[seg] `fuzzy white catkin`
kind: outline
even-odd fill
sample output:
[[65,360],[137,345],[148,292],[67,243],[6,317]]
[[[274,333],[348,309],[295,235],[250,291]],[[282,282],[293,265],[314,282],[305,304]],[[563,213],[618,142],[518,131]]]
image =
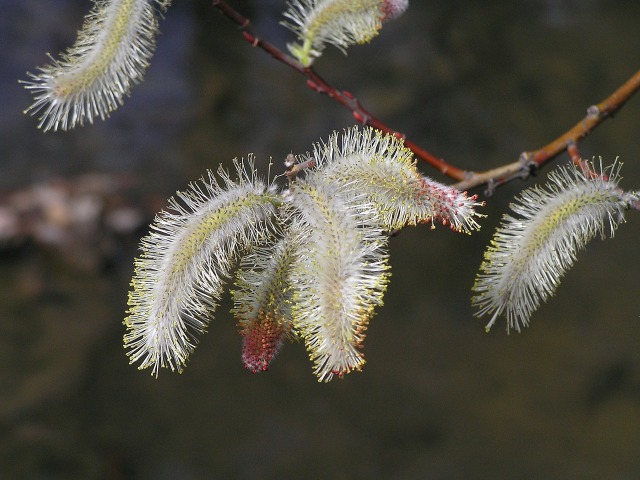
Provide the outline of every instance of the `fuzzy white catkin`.
[[366,43],[376,36],[385,21],[395,18],[402,14],[408,6],[408,0],[290,0],[284,15],[287,20],[282,23],[296,34],[300,43],[292,43],[288,45],[290,52],[305,66],[311,65],[315,59],[321,55],[327,43],[332,44],[344,52],[350,45]]
[[344,131],[341,136],[335,133],[329,137],[328,141],[315,144],[312,155],[317,165],[314,175],[321,177],[327,182],[340,186],[341,196],[347,196],[352,192],[366,197],[368,208],[375,211],[380,227],[388,232],[410,225],[439,222],[447,224],[454,230],[467,233],[480,229],[476,219],[481,216],[475,211],[475,207],[484,205],[477,198],[421,175],[417,168],[413,152],[405,147],[401,139],[368,127],[360,128],[354,127]]
[[194,347],[197,335],[203,331],[210,320],[222,293],[224,285],[238,257],[243,250],[270,235],[277,197],[255,175],[253,165],[236,164],[238,180],[232,180],[224,169],[218,169],[218,178],[210,172],[208,177],[170,200],[170,211],[160,212],[151,227],[151,233],[141,242],[143,253],[136,261],[129,301],[129,315],[124,322],[127,327],[124,341],[131,363],[140,361],[139,369],[152,367],[152,375],[157,376],[160,366],[181,371]]
[[303,245],[293,266],[291,281],[295,288],[293,308],[293,325],[305,342],[317,376],[320,381],[330,381],[334,375],[342,376],[354,370],[360,370],[365,361],[361,350],[365,331],[376,306],[380,305],[388,282],[388,256],[386,252],[387,237],[371,222],[375,217],[358,209],[350,208],[349,203],[337,193],[336,187],[325,183],[319,178],[313,178],[308,182],[296,185],[291,198],[292,231],[299,236],[299,243]]
[[477,316],[492,315],[486,330],[494,324],[498,316],[505,315],[507,319],[507,330],[512,329],[519,331],[528,325],[531,314],[554,293],[566,271],[572,266],[576,259],[577,252],[598,234],[604,238],[607,233],[612,237],[618,225],[624,221],[624,213],[630,202],[638,199],[637,193],[625,193],[618,187],[620,163],[616,163],[605,171],[600,164],[600,175],[594,177],[573,166],[560,167],[549,174],[549,181],[544,188],[536,186],[524,191],[510,207],[517,216],[505,215],[486,253],[473,289],[475,295],[471,301],[478,309]]
[[170,212],[161,212],[151,226],[151,233],[141,241],[142,255],[136,260],[124,341],[130,361],[142,368],[150,367],[156,377],[161,366],[181,371],[214,312],[226,282],[239,260],[233,309],[243,341],[242,361],[253,372],[266,370],[285,339],[299,338],[304,341],[319,381],[327,381],[361,369],[364,363],[363,342],[368,323],[382,301],[389,279],[387,230],[425,221],[445,220],[461,232],[475,228],[475,200],[467,195],[419,176],[412,156],[399,139],[370,129],[354,127],[315,146],[316,162],[305,162],[304,173],[290,180],[284,192],[258,180],[252,161],[235,164],[238,180],[232,180],[223,168],[170,200]]
[[231,291],[234,302],[233,313],[237,320],[239,332],[243,337],[243,352],[242,359],[247,369],[255,373],[266,370],[286,339],[294,338],[291,317],[291,304],[294,289],[290,281],[290,273],[301,246],[296,242],[294,237],[285,233],[283,238],[268,239],[267,243],[254,247],[250,253],[242,258],[236,276],[235,289]]
[[78,35],[77,42],[57,59],[52,58],[49,65],[40,68],[37,74],[28,73],[30,80],[22,82],[34,95],[34,103],[24,112],[39,116],[39,127],[44,130],[66,130],[85,123],[93,123],[95,118],[106,119],[110,112],[122,105],[133,84],[140,82],[155,48],[155,39],[158,29],[158,10],[163,11],[169,6],[170,0],[96,0],[93,9],[85,18],[85,22]]

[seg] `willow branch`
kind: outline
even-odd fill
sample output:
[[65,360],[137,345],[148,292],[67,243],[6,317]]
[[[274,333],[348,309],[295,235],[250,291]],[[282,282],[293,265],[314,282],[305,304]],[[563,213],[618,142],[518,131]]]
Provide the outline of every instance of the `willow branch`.
[[252,34],[250,30],[250,20],[242,15],[222,0],[213,0],[213,5],[223,14],[240,27],[244,39],[254,47],[260,48],[277,60],[306,77],[308,86],[317,93],[324,94],[336,101],[351,111],[355,119],[360,123],[393,135],[404,140],[405,146],[413,151],[418,158],[426,162],[444,174],[455,180],[462,180],[468,177],[467,172],[448,163],[407,139],[405,135],[393,129],[377,118],[364,108],[357,98],[347,91],[337,89],[324,79],[311,67],[305,67],[295,59],[282,51],[269,42]]
[[[621,86],[601,102],[588,108],[586,116],[564,133],[546,145],[536,150],[523,152],[518,161],[494,169],[479,173],[473,172],[469,174],[468,178],[454,185],[456,188],[465,190],[486,184],[490,193],[497,187],[506,183],[515,178],[526,178],[535,170],[539,168],[571,147],[576,145],[599,125],[620,109],[640,88],[640,69]],[[572,159],[576,163],[575,155],[571,153]]]
[[632,77],[603,101],[588,108],[586,116],[564,133],[548,144],[536,150],[523,152],[518,161],[482,172],[469,171],[453,166],[407,139],[405,135],[391,128],[374,116],[361,105],[357,98],[347,91],[337,89],[325,80],[311,67],[305,67],[296,60],[267,41],[254,36],[250,30],[250,20],[239,13],[223,0],[213,0],[213,4],[223,14],[239,26],[246,41],[253,46],[261,49],[279,61],[306,77],[308,86],[318,93],[327,95],[351,111],[355,119],[361,123],[403,139],[405,144],[420,159],[425,161],[442,173],[457,181],[453,186],[460,190],[467,190],[483,185],[487,186],[486,194],[491,195],[496,188],[518,178],[525,179],[548,162],[567,150],[570,145],[576,145],[606,119],[612,117],[640,88],[640,71],[636,72]]

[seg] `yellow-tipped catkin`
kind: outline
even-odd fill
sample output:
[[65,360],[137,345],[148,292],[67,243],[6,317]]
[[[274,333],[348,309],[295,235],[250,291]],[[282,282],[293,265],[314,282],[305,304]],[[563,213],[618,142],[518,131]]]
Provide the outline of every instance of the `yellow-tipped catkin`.
[[562,277],[575,261],[577,253],[598,233],[604,238],[607,233],[612,237],[616,227],[624,220],[624,212],[638,197],[637,193],[625,193],[618,186],[620,164],[616,163],[604,172],[600,164],[601,175],[593,178],[574,166],[560,167],[550,173],[546,188],[536,186],[523,191],[511,208],[517,216],[505,215],[486,253],[474,286],[473,304],[479,308],[477,316],[492,315],[487,330],[494,324],[498,316],[502,314],[507,317],[507,328],[519,331],[529,323],[529,318],[539,305],[554,293]]
[[128,95],[133,84],[140,82],[153,53],[158,26],[156,5],[163,11],[171,1],[133,0],[95,0],[94,8],[87,17],[74,46],[61,55],[59,60],[51,58],[51,64],[40,68],[37,74],[28,74],[32,80],[23,82],[26,88],[34,93],[35,101],[26,112],[39,116],[39,127],[45,130],[66,130],[85,123],[92,123],[96,117],[104,119],[123,102],[124,97]]
[[327,182],[342,186],[343,196],[355,191],[359,195],[365,195],[370,208],[376,211],[379,224],[384,230],[391,231],[419,223],[440,222],[449,225],[452,229],[466,233],[480,229],[476,219],[480,216],[474,208],[483,204],[477,198],[421,175],[417,168],[413,153],[405,147],[401,139],[368,127],[360,128],[354,127],[344,131],[342,135],[335,133],[324,143],[316,143],[312,155],[317,165],[314,175],[323,177]]
[[385,249],[387,238],[373,221],[375,217],[351,206],[338,192],[337,188],[318,179],[313,179],[307,182],[296,184],[290,198],[292,220],[291,231],[298,236],[298,242],[303,245],[293,266],[291,283],[295,286],[293,309],[293,325],[297,332],[304,340],[314,365],[314,371],[320,381],[329,381],[336,375],[340,377],[354,370],[360,370],[364,363],[362,345],[369,320],[374,315],[374,308],[382,303],[382,298],[388,282],[388,256]]
[[349,45],[366,43],[376,36],[381,28],[384,21],[397,17],[408,7],[408,0],[291,0],[284,15],[287,19],[283,24],[297,34],[299,43],[288,44],[290,52],[305,66],[311,65],[315,59],[321,55],[326,43],[333,44],[344,52]]
[[318,380],[327,382],[364,366],[363,343],[369,321],[382,301],[389,279],[387,231],[423,221],[444,220],[471,228],[475,226],[474,199],[444,185],[430,184],[416,170],[413,157],[397,138],[369,129],[354,128],[315,146],[316,161],[289,173],[288,189],[279,192],[257,180],[253,164],[237,164],[237,181],[231,180],[223,169],[218,172],[221,182],[213,174],[170,201],[171,211],[159,213],[142,245],[142,255],[136,260],[124,340],[131,362],[139,362],[140,368],[151,367],[154,376],[162,366],[181,371],[195,345],[197,335],[205,329],[222,294],[224,284],[239,260],[233,309],[243,341],[242,359],[247,369],[254,372],[266,370],[286,339],[300,338],[305,342]]
[[236,290],[232,291],[234,306],[233,311],[238,321],[238,327],[243,339],[242,359],[247,369],[255,373],[266,370],[286,338],[291,338],[293,334],[292,328],[291,311],[293,288],[290,282],[290,273],[300,245],[290,235],[276,241],[255,247],[251,253],[242,258],[236,277]]
[[190,353],[194,349],[197,335],[205,329],[220,298],[224,285],[241,253],[250,245],[254,244],[270,234],[275,207],[278,201],[273,192],[255,177],[252,163],[248,174],[244,165],[237,164],[238,180],[231,180],[226,171],[219,169],[218,174],[221,182],[210,172],[208,177],[170,200],[170,211],[160,212],[151,227],[151,232],[142,242],[142,253],[135,263],[135,271],[131,285],[128,316],[125,321],[127,331],[124,340],[131,362],[141,362],[138,368],[152,367],[152,374],[157,376],[160,367],[182,370]]

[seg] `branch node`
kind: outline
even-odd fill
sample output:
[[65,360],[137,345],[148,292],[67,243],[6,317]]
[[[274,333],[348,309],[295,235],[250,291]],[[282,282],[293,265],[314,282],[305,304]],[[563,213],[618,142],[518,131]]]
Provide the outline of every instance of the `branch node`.
[[285,174],[290,184],[296,177],[301,171],[315,167],[317,163],[315,158],[312,157],[307,159],[308,160],[296,164],[296,157],[291,153],[285,158],[284,165],[286,169]]
[[[256,47],[259,46],[260,42],[259,38],[248,32],[244,30],[243,29],[242,34],[246,41],[251,44],[252,47]],[[245,27],[240,27],[243,28]]]
[[257,46],[258,42],[258,41],[257,37],[246,31],[242,31],[242,34],[245,40],[253,46]]
[[496,182],[494,178],[490,178],[486,183],[486,188],[483,194],[487,197],[492,197],[496,190]]
[[295,163],[296,160],[294,155],[291,153],[289,153],[285,158],[284,165],[287,170],[291,169]]
[[364,125],[366,125],[368,121],[368,117],[363,115],[358,111],[357,110],[353,110],[352,113],[355,120],[360,123]]
[[587,110],[587,115],[590,117],[598,118],[599,117],[601,112],[600,111],[599,107],[596,105],[591,105]]
[[519,162],[521,166],[519,173],[514,174],[513,178],[519,177],[524,180],[525,180],[531,176],[535,176],[539,166],[535,161],[532,154],[529,152],[523,152],[519,158]]

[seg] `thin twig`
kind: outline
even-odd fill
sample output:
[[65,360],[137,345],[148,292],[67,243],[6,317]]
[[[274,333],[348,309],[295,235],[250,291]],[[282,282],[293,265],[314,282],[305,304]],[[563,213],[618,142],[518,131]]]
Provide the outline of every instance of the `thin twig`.
[[588,108],[587,115],[567,131],[548,144],[534,151],[523,152],[519,161],[480,173],[471,173],[467,179],[454,185],[454,187],[463,190],[470,189],[488,183],[491,179],[495,184],[494,188],[503,184],[515,178],[526,178],[531,171],[539,168],[568,149],[572,145],[577,145],[579,141],[591,133],[595,128],[621,108],[640,88],[640,69],[621,86],[601,102]]
[[326,81],[311,67],[305,67],[296,60],[267,41],[254,36],[250,31],[250,21],[222,0],[213,0],[213,5],[227,17],[239,26],[246,41],[268,53],[274,58],[306,77],[308,86],[315,91],[328,96],[350,110],[357,121],[402,139],[407,147],[412,150],[417,157],[458,182],[452,186],[463,191],[483,185],[487,185],[486,195],[490,195],[499,187],[517,178],[525,179],[542,166],[568,149],[570,145],[577,145],[579,141],[591,133],[595,128],[621,108],[640,88],[640,70],[636,73],[601,103],[589,107],[586,116],[567,131],[548,144],[536,150],[522,153],[518,161],[482,172],[467,171],[452,165],[423,149],[400,133],[392,129],[365,109],[349,91],[338,90]]
[[356,97],[347,91],[337,89],[324,79],[311,67],[305,67],[292,57],[279,49],[269,42],[252,34],[250,30],[250,21],[222,0],[213,0],[213,5],[217,8],[226,16],[240,27],[244,39],[253,46],[261,49],[279,61],[306,77],[308,87],[320,94],[325,94],[351,111],[355,119],[359,122],[395,136],[404,140],[405,146],[413,151],[416,157],[428,163],[442,173],[455,180],[462,180],[468,177],[468,172],[451,165],[407,139],[405,135],[391,128],[373,115],[363,107]]

